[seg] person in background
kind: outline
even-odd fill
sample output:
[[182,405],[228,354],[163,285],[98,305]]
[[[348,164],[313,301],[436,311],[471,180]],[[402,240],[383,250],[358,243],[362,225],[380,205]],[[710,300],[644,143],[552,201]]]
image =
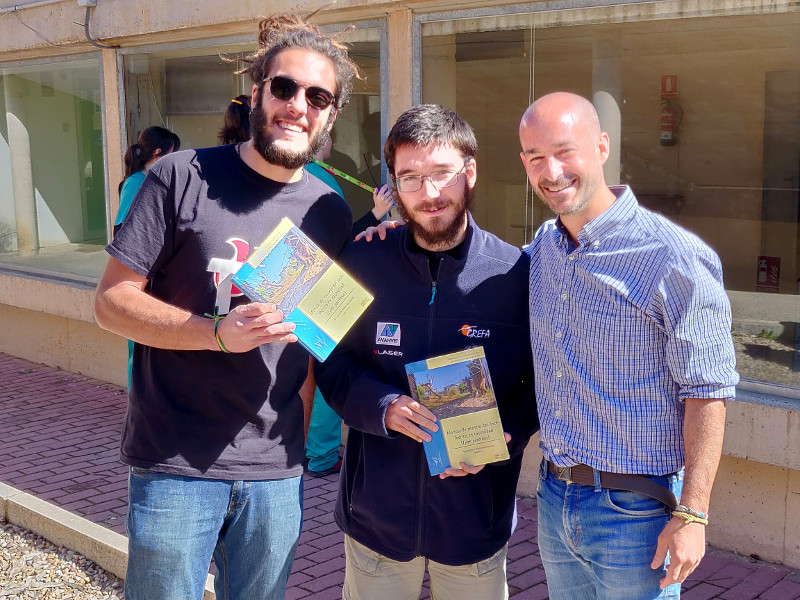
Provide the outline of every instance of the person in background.
[[395,204],[396,193],[393,187],[389,184],[385,184],[375,188],[373,192],[373,199],[374,207],[354,223],[352,229],[352,236],[354,237],[369,227],[378,225]]
[[250,138],[250,115],[251,107],[250,96],[244,95],[239,95],[230,102],[224,114],[224,123],[218,134],[218,138],[221,145],[245,142]]
[[[324,168],[316,162],[311,162],[305,166],[306,171],[326,184],[341,197],[344,198],[344,194],[342,188],[338,183],[335,176],[330,173]],[[325,143],[316,154],[315,158],[326,163],[331,153],[332,141],[330,134]]]
[[[310,416],[306,444],[307,473],[313,477],[323,477],[339,472],[341,465],[339,454],[342,420],[326,402],[317,387],[314,396],[312,412]],[[352,232],[353,236],[370,226],[376,226],[393,205],[393,191],[390,185],[385,185],[373,192],[375,206],[353,225]],[[305,167],[308,172],[322,181],[343,198],[344,194],[335,177],[317,163],[311,162]],[[332,135],[318,152],[316,158],[324,162],[328,160],[332,147]]]
[[[315,388],[312,410],[308,422],[308,428],[306,440],[306,461],[307,473],[313,477],[324,477],[338,472],[340,468],[339,447],[341,443],[341,418],[327,405],[318,388]],[[305,166],[306,171],[326,184],[344,200],[344,194],[335,177],[314,161]],[[330,135],[326,142],[315,155],[318,160],[326,161],[330,155],[332,144]]]
[[147,173],[152,165],[159,159],[169,153],[180,150],[181,141],[178,135],[165,128],[157,126],[151,126],[144,130],[139,136],[136,143],[130,146],[124,155],[125,171],[125,177],[120,183],[118,189],[120,196],[119,208],[114,223],[114,231],[115,235],[126,218],[133,200]]
[[[180,139],[178,135],[167,129],[157,126],[153,126],[144,130],[139,136],[137,142],[127,149],[124,159],[126,170],[125,177],[119,185],[120,202],[113,229],[115,236],[127,216],[135,196],[143,182],[151,166],[159,159],[165,155],[180,149]],[[127,340],[128,351],[127,374],[128,389],[130,389],[133,359],[134,344],[132,340]]]
[[[352,236],[357,235],[369,227],[378,225],[395,204],[395,194],[391,185],[386,184],[375,188],[373,192],[373,208],[367,212],[352,225]],[[335,177],[318,164],[313,162],[306,165],[306,170],[327,184],[337,193],[344,198],[344,194]],[[321,148],[316,157],[319,161],[327,162],[332,152],[333,131],[331,136],[326,144]],[[354,191],[360,188],[354,187]]]

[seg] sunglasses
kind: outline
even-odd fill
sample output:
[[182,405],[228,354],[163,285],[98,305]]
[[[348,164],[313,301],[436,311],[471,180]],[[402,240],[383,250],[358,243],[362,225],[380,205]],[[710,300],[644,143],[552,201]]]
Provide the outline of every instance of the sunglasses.
[[317,109],[324,110],[336,101],[336,96],[327,90],[321,87],[304,85],[287,76],[274,76],[266,78],[262,81],[270,83],[270,93],[275,98],[284,101],[288,101],[295,97],[299,88],[304,89],[307,103]]

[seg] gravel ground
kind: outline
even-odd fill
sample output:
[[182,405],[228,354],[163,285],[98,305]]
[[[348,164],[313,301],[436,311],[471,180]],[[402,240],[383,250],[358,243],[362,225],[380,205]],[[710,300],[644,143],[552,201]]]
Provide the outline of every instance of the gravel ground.
[[103,570],[94,563],[79,554],[62,547],[56,547],[43,538],[8,523],[0,517],[0,600],[124,600],[123,585],[121,580]]

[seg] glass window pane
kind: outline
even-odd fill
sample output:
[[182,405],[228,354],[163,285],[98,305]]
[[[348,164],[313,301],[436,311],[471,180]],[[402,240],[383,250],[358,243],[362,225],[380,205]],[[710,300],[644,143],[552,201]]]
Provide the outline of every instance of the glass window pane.
[[97,58],[26,67],[4,68],[0,71],[0,108],[4,117],[0,122],[0,262],[25,268],[77,275],[94,276],[99,274],[105,259],[102,251],[106,238],[105,188],[100,91],[100,66]]
[[541,222],[554,216],[529,192],[518,154],[517,124],[529,100],[557,90],[572,91],[593,100],[612,142],[612,155],[606,166],[606,182],[629,184],[642,204],[699,235],[720,254],[733,311],[735,343],[741,377],[800,388],[800,157],[800,13],[797,3],[736,3],[737,12],[712,1],[690,3],[663,2],[423,23],[423,101],[443,103],[461,113],[475,128],[480,146],[476,220],[488,229],[517,245],[528,239]]
[[231,99],[241,94],[250,95],[252,86],[247,76],[236,76],[235,71],[245,66],[237,59],[251,52],[252,45],[241,45],[185,49],[156,53],[127,55],[124,60],[125,68],[126,121],[129,146],[134,143],[143,130],[151,126],[165,127],[179,135],[182,148],[198,148],[218,145],[218,133],[223,123],[223,115]]

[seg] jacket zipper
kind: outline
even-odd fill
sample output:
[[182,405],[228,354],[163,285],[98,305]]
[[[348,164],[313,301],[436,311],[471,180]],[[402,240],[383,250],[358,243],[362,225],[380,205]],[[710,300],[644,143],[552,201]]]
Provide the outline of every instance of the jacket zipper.
[[[421,557],[422,553],[422,542],[424,511],[424,493],[428,474],[427,461],[424,450],[420,442],[419,455],[419,487],[418,504],[419,516],[417,524],[417,532],[416,555]],[[429,323],[426,348],[427,348],[426,354],[429,358],[432,354],[434,326],[435,299],[437,288],[437,279],[439,279],[443,265],[444,257],[440,257],[436,278],[431,277],[431,287],[432,291],[429,303]]]

